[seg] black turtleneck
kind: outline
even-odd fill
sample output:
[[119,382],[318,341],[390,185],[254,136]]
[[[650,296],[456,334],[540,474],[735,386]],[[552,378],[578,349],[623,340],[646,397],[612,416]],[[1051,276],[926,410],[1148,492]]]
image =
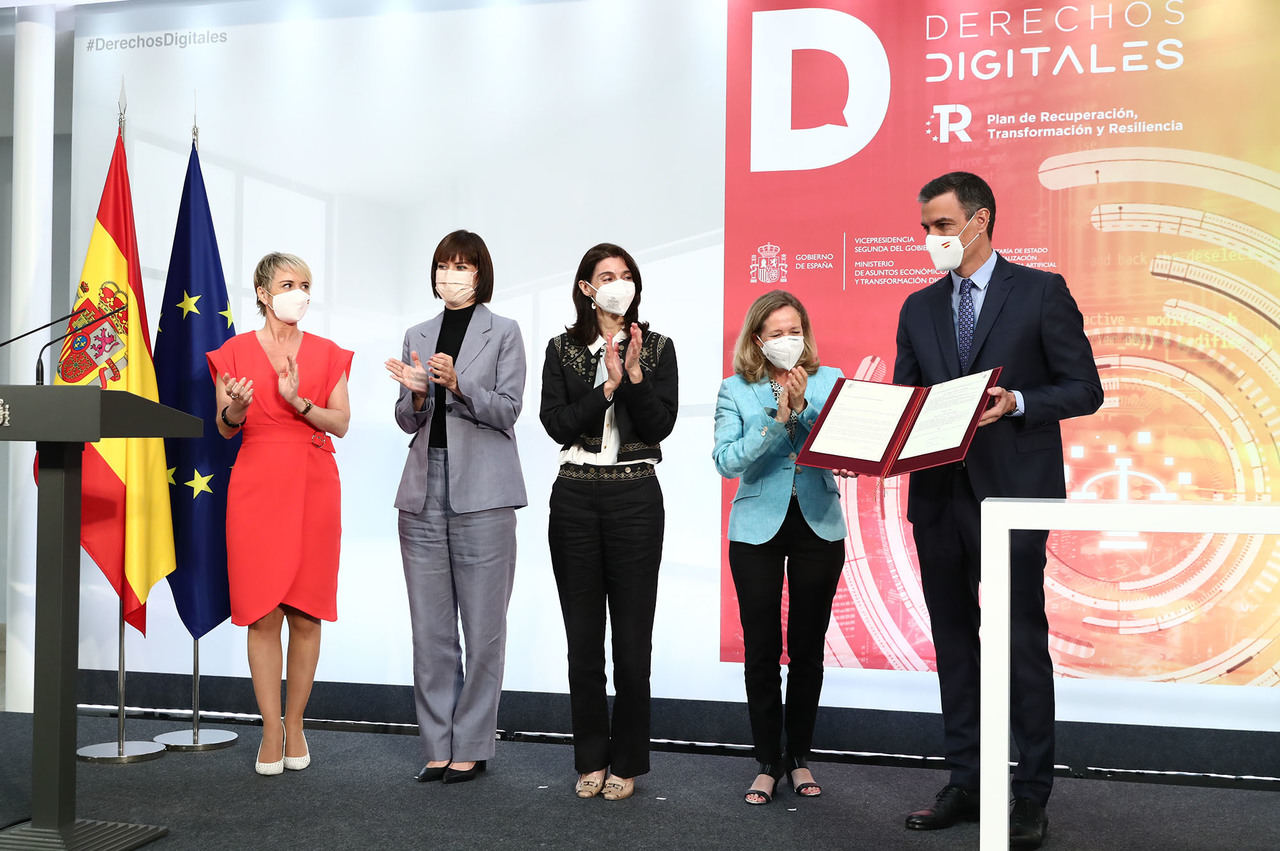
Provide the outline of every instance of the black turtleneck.
[[[436,353],[447,354],[456,361],[468,326],[475,309],[475,303],[465,308],[444,310],[441,328],[435,349]],[[432,414],[428,446],[432,448],[448,448],[445,420],[446,391],[443,385],[436,384],[434,388],[434,406]]]

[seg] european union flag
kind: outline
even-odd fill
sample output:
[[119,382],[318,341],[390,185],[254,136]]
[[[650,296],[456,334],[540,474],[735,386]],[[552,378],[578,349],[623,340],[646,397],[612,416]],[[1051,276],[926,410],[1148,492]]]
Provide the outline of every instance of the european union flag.
[[218,348],[235,333],[219,252],[196,147],[193,143],[181,199],[153,358],[161,403],[202,418],[205,432],[200,439],[165,439],[177,569],[167,576],[180,618],[194,638],[199,638],[230,616],[225,530],[227,493],[231,466],[239,449],[239,435],[228,441],[219,435],[216,425],[216,399],[205,353]]

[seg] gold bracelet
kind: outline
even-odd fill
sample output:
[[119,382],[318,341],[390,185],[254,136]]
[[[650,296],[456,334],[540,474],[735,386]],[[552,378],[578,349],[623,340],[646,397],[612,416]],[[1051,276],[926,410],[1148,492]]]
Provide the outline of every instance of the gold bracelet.
[[305,417],[313,407],[313,402],[309,399],[305,397],[302,397],[302,401],[306,403],[305,407],[299,412],[301,416]]

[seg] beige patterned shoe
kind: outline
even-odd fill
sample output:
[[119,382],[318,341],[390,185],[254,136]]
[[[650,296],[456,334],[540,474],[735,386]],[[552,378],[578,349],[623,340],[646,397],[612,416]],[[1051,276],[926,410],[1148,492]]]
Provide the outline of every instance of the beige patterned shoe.
[[597,796],[601,791],[603,783],[603,779],[599,776],[599,772],[580,775],[578,780],[575,785],[575,792],[578,797],[584,799],[588,799]]
[[635,785],[634,778],[625,779],[614,776],[610,776],[604,783],[604,789],[602,796],[607,800],[613,801],[622,800],[631,797],[634,791]]

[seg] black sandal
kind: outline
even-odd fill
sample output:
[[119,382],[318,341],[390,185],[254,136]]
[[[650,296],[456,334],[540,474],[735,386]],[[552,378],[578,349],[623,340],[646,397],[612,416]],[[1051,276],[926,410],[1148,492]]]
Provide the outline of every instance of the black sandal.
[[808,798],[816,798],[822,794],[821,786],[815,782],[804,782],[797,785],[794,780],[793,772],[798,769],[808,769],[807,760],[802,757],[788,756],[786,762],[788,779],[797,795]]
[[[752,787],[744,794],[744,801],[749,805],[763,805],[771,803],[774,795],[768,792]],[[778,783],[786,772],[779,763],[768,763],[760,762],[758,774],[764,774],[773,778],[775,792]],[[764,800],[753,800],[751,796],[757,796]]]

